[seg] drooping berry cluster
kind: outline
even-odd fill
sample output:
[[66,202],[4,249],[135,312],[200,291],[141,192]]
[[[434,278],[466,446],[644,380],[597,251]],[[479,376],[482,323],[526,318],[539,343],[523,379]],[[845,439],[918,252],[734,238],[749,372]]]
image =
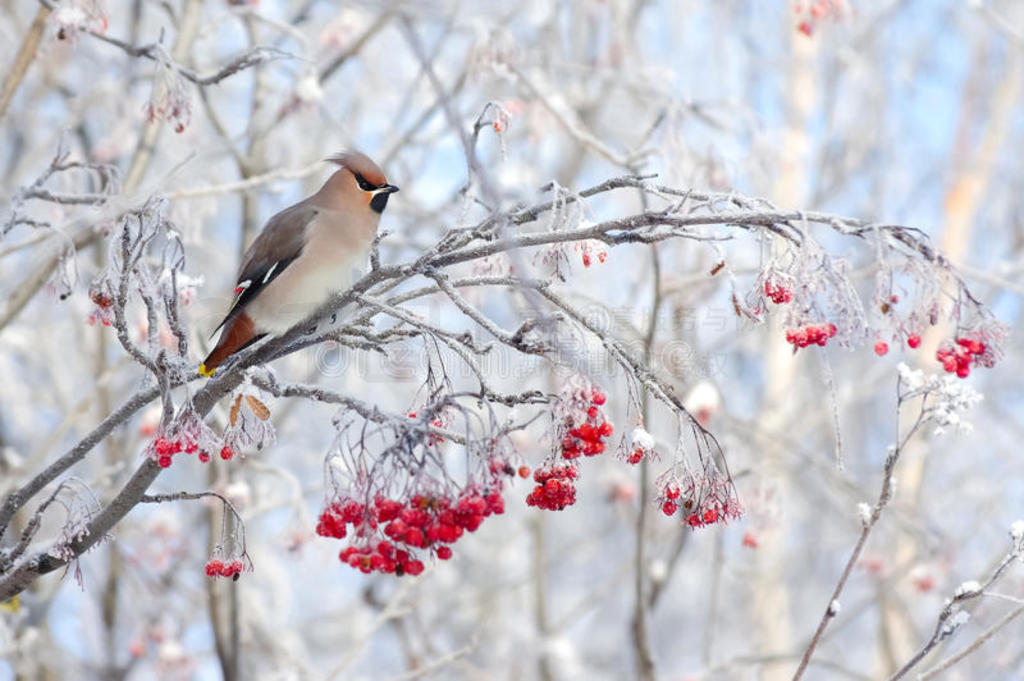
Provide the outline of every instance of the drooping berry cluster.
[[765,294],[774,304],[783,304],[791,302],[793,298],[793,294],[792,290],[781,283],[774,283],[769,280],[765,280],[764,285]]
[[980,340],[967,337],[957,337],[953,343],[946,342],[936,351],[936,358],[943,366],[944,371],[955,374],[962,379],[969,376],[972,366],[979,366],[992,367],[995,362],[995,358],[988,345]]
[[[557,449],[544,466],[534,472],[535,486],[526,499],[528,505],[547,510],[561,510],[575,503],[576,499],[575,481],[580,473],[576,462],[581,456],[590,457],[603,453],[607,449],[606,441],[614,431],[612,424],[605,418],[601,408],[607,400],[606,394],[588,381],[577,376],[566,381],[558,401],[552,408],[561,436],[557,441]],[[557,459],[571,462],[566,464]]]
[[590,404],[585,411],[585,420],[581,423],[575,423],[575,416],[567,416],[565,424],[566,432],[561,441],[561,456],[565,459],[571,460],[582,456],[593,456],[603,453],[606,448],[605,440],[611,435],[614,429],[611,423],[606,420],[600,408],[607,401],[604,393],[598,390],[593,390],[590,396]]
[[[167,468],[171,466],[173,456],[182,452],[189,454],[197,453],[198,460],[202,463],[209,463],[211,456],[208,450],[199,447],[201,446],[188,437],[168,438],[161,436],[156,438],[148,449],[149,456],[162,468]],[[228,445],[220,448],[220,457],[224,460],[229,460],[233,458],[235,453]]]
[[504,513],[504,501],[499,488],[480,491],[468,487],[456,498],[440,494],[414,494],[407,501],[377,495],[369,505],[352,498],[338,500],[326,506],[320,515],[316,531],[320,536],[341,539],[352,533],[352,542],[340,552],[339,559],[344,563],[365,573],[376,572],[400,575],[417,575],[423,571],[424,564],[417,556],[416,550],[430,550],[438,559],[447,560],[453,555],[450,546],[465,534],[477,530],[485,518],[491,515]]
[[721,474],[710,461],[704,464],[702,471],[695,472],[688,467],[675,471],[670,471],[659,479],[657,484],[662,491],[658,498],[662,513],[667,516],[680,515],[686,525],[694,529],[720,522],[727,522],[742,516],[742,508],[739,503],[735,489],[730,478]]
[[835,324],[829,323],[821,323],[817,324],[808,324],[802,327],[786,330],[786,341],[793,345],[794,349],[806,347],[815,344],[821,346],[825,346],[829,340],[836,335],[837,331]]
[[218,577],[238,579],[244,568],[242,560],[222,561],[218,559],[210,559],[205,566],[205,572],[208,577],[214,578]]
[[575,481],[579,474],[577,465],[573,463],[553,463],[538,469],[534,472],[534,479],[537,484],[526,498],[527,505],[545,510],[559,511],[574,504],[576,500],[576,494]]

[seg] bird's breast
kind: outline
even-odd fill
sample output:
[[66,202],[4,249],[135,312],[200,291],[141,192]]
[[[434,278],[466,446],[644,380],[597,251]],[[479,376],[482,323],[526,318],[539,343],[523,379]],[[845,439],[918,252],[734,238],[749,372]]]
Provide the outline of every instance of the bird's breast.
[[308,238],[300,256],[256,297],[247,308],[257,327],[270,333],[281,333],[311,314],[333,294],[346,289],[361,278],[365,272],[374,233],[353,225],[339,224],[335,216],[321,214],[309,227]]

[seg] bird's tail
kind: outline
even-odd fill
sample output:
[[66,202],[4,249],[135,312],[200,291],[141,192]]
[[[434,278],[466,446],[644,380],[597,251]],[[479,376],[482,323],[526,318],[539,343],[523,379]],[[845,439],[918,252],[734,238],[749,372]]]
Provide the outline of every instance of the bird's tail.
[[251,318],[243,311],[232,318],[226,323],[217,344],[199,367],[198,372],[201,376],[211,376],[225,359],[262,338],[265,334],[256,332],[255,324]]

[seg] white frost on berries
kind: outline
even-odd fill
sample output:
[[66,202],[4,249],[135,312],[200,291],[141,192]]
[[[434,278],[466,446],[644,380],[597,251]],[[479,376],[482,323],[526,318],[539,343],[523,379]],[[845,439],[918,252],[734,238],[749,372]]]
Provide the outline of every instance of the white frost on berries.
[[841,604],[837,599],[833,599],[830,603],[828,610],[828,615],[831,617],[835,617],[840,613],[841,609]]
[[711,417],[718,411],[721,405],[721,395],[715,385],[706,380],[702,380],[691,389],[684,400],[684,405],[687,410],[699,418],[704,417],[704,419]]
[[870,523],[872,515],[872,507],[868,503],[860,502],[857,506],[857,512],[862,524],[866,525]]
[[981,584],[975,580],[969,580],[960,584],[954,592],[954,596],[957,598],[961,598],[974,595],[980,593],[982,590]]
[[637,426],[633,431],[631,435],[631,440],[633,448],[637,449],[641,449],[647,452],[652,451],[655,446],[655,440],[653,436],[641,426]]

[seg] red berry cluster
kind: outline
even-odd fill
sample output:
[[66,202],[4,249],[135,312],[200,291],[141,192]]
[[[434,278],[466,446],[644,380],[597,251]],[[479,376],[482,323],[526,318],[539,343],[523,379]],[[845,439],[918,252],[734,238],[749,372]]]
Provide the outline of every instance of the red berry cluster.
[[228,562],[215,559],[210,559],[205,566],[205,572],[208,577],[220,577],[237,579],[244,568],[243,563],[239,560],[235,560]]
[[581,456],[593,456],[603,453],[607,447],[604,441],[613,433],[613,425],[605,419],[600,407],[606,400],[606,395],[598,390],[594,390],[590,396],[590,404],[587,408],[585,421],[577,425],[571,417],[567,417],[565,425],[567,431],[561,441],[561,454],[564,459],[572,460]]
[[831,323],[822,323],[818,324],[809,324],[799,328],[786,330],[786,340],[796,348],[801,348],[816,344],[820,346],[825,346],[830,338],[834,337],[837,332],[837,327]]
[[[203,463],[209,462],[211,455],[205,450],[200,450],[199,446],[192,440],[187,438],[173,439],[158,436],[150,447],[150,455],[162,469],[170,467],[174,455],[183,452],[187,454],[198,453],[197,459]],[[234,456],[234,452],[229,446],[223,446],[220,452],[220,457],[225,460],[231,460]]]
[[793,298],[793,291],[780,283],[776,284],[766,280],[764,284],[764,288],[765,294],[770,300],[776,304],[782,304],[791,302]]
[[987,353],[988,347],[984,342],[971,338],[961,337],[955,339],[955,344],[945,343],[936,351],[936,359],[943,365],[943,369],[949,373],[954,373],[961,378],[969,376],[972,364],[990,367],[995,363],[991,353]]
[[375,572],[416,575],[423,571],[423,563],[415,557],[414,549],[430,549],[439,559],[446,560],[452,556],[451,544],[457,541],[467,531],[474,532],[488,515],[504,513],[504,500],[499,490],[481,493],[469,488],[456,499],[441,495],[414,494],[407,502],[377,495],[372,504],[364,504],[354,499],[337,500],[322,511],[316,530],[318,535],[340,539],[346,537],[349,524],[357,541],[340,552],[339,558],[343,562],[366,573]]
[[716,473],[707,475],[706,479],[700,480],[690,472],[681,478],[685,481],[682,486],[675,482],[666,483],[659,498],[662,513],[667,516],[673,516],[680,512],[685,524],[694,529],[741,517],[742,509],[737,499],[731,481]]
[[605,393],[593,387],[571,389],[571,395],[562,403],[569,408],[563,420],[563,435],[560,441],[559,455],[569,464],[551,461],[534,472],[535,486],[526,499],[527,505],[546,510],[561,510],[575,503],[576,499],[575,481],[580,473],[574,460],[582,456],[593,457],[606,451],[606,440],[614,431],[613,425],[605,419],[601,407],[607,400]]
[[534,473],[534,479],[537,484],[527,497],[526,502],[528,506],[535,507],[546,510],[558,511],[574,504],[576,500],[576,494],[575,481],[578,476],[578,467],[573,463],[553,463],[538,469]]

